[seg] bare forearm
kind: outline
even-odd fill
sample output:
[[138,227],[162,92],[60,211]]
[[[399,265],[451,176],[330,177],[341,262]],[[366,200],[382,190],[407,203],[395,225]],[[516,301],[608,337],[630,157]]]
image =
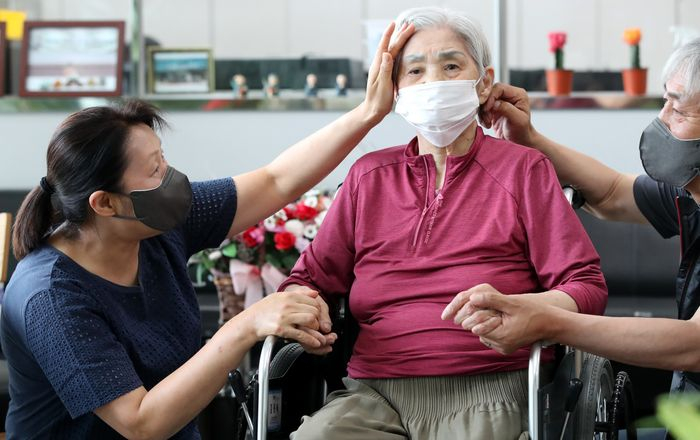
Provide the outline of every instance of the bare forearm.
[[561,184],[571,184],[581,191],[587,202],[586,208],[593,214],[602,219],[643,223],[647,222],[634,202],[633,189],[634,175],[623,174],[613,169],[593,158],[577,151],[557,143],[538,133],[532,137],[532,146],[543,152],[552,161]]
[[122,434],[130,438],[169,438],[197,416],[213,398],[226,382],[228,372],[237,367],[247,352],[256,340],[252,333],[244,330],[233,319],[226,326],[235,327],[226,332],[219,331],[203,348],[184,364],[147,392],[143,387],[117,399],[122,401],[120,405],[107,409],[107,406],[114,405],[115,401],[95,411],[99,416]]
[[[149,391],[142,403],[140,410],[145,417],[161,425],[156,427],[158,431],[171,429],[167,436],[172,435],[197,416],[219,391],[225,383],[229,372],[237,367],[247,352],[255,342],[255,339],[246,339],[242,333],[239,338],[221,337],[214,336],[197,354],[177,370]],[[169,419],[171,423],[163,423]]]
[[540,303],[543,304],[549,305],[573,312],[579,312],[578,307],[574,299],[565,292],[557,290],[552,290],[544,292],[529,294],[524,294],[531,297]]
[[361,105],[353,110],[301,141],[286,150],[266,167],[271,176],[273,181],[279,192],[287,200],[295,199],[335,168],[362,139],[381,118],[367,110]]
[[614,360],[640,366],[673,370],[700,371],[700,327],[699,322],[657,318],[611,317],[575,314],[550,307],[547,314],[550,319],[549,330],[546,339],[572,346]]

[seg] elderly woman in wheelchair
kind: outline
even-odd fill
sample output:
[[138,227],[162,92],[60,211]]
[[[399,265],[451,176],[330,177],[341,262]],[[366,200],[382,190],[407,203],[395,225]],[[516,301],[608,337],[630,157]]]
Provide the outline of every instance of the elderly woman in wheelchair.
[[[532,296],[532,300],[581,313],[602,314],[608,296],[598,256],[562,192],[550,162],[537,151],[485,135],[476,122],[476,113],[488,96],[494,80],[487,41],[478,26],[462,13],[430,7],[407,10],[397,18],[397,29],[410,22],[416,30],[403,49],[395,66],[396,109],[417,131],[417,135],[406,144],[369,153],[353,165],[313,243],[307,249],[280,290],[307,286],[327,297],[346,295],[360,328],[342,390],[330,394],[324,407],[304,420],[296,434],[296,439],[444,439],[448,438],[511,439],[527,438],[527,382],[528,348],[504,356],[486,346],[468,330],[474,321],[496,326],[500,317],[486,310],[469,315],[460,300],[475,290]],[[328,332],[323,348],[306,350],[318,354],[329,353],[336,336]],[[547,350],[542,357],[550,361],[553,355]],[[328,310],[320,296],[321,308]]]

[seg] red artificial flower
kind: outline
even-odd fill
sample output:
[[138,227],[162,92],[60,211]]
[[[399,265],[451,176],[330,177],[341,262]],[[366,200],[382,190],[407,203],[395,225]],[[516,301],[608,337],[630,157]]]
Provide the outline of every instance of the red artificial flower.
[[298,219],[303,221],[308,220],[315,218],[318,213],[316,209],[308,206],[300,202],[296,207],[296,216]]
[[247,229],[242,235],[242,240],[245,246],[252,248],[259,244],[258,240],[256,239],[254,235],[258,230],[258,226],[254,226]]
[[296,236],[289,232],[279,232],[274,234],[274,238],[275,248],[281,251],[290,250],[295,244],[296,240]]
[[552,32],[548,34],[550,45],[550,51],[555,52],[560,49],[566,44],[567,34],[564,32]]
[[295,212],[289,207],[285,206],[283,209],[283,210],[287,217],[287,219],[292,219],[296,218],[295,216]]

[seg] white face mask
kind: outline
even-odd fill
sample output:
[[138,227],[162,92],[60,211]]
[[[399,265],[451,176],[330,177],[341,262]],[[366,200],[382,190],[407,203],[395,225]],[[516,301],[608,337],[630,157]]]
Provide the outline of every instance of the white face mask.
[[445,147],[453,142],[475,119],[480,105],[476,87],[481,78],[474,80],[457,80],[437,81],[405,87],[399,90],[395,108],[395,112],[399,114],[410,124],[415,127],[422,136],[433,145],[437,147]]

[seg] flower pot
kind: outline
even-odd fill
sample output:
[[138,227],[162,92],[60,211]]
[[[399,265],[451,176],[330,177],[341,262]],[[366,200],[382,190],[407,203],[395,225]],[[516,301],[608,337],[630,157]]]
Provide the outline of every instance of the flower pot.
[[622,73],[623,83],[623,87],[626,94],[634,96],[646,95],[647,73],[647,68],[641,68],[639,69],[623,69]]
[[565,69],[556,69],[552,70],[546,70],[546,76],[547,90],[550,95],[557,96],[569,96],[572,90],[573,72],[574,71]]
[[220,310],[219,324],[221,325],[239,313],[244,310],[245,295],[237,294],[233,286],[233,282],[231,276],[227,274],[214,274],[214,283],[216,287],[219,301],[219,312]]

